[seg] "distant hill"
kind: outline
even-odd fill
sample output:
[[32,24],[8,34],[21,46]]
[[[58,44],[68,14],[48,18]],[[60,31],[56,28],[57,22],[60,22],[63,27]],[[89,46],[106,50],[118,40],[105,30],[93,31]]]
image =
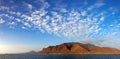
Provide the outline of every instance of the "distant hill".
[[90,44],[86,44],[78,43],[72,42],[74,43],[66,43],[59,45],[54,46],[50,46],[46,48],[42,48],[44,49],[36,53],[41,54],[120,54],[120,50],[114,48],[104,47],[100,47]]
[[30,51],[29,52],[21,53],[18,54],[36,54],[36,52],[34,51]]

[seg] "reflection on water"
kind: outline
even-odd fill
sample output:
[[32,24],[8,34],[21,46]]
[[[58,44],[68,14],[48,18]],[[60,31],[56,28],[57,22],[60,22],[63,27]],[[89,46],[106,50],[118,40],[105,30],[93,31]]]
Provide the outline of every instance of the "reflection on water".
[[58,54],[54,55],[56,54],[52,55],[47,55],[33,54],[12,54],[8,55],[0,55],[0,59],[120,59],[120,55],[118,54],[74,54],[66,55],[68,54],[56,55]]

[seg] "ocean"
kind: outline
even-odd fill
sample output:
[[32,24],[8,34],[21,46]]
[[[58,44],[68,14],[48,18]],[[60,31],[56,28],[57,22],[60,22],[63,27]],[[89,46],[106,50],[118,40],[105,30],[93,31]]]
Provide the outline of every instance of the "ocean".
[[0,57],[0,59],[120,59],[120,54],[1,54]]

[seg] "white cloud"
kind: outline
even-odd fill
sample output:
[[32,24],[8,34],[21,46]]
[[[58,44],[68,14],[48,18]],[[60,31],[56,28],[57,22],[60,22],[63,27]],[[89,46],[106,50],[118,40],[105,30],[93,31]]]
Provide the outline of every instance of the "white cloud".
[[61,7],[60,12],[66,13],[68,11],[64,8],[62,8]]
[[25,29],[27,28],[23,26],[20,28]]
[[32,5],[30,4],[28,4],[28,8],[31,9],[32,9]]
[[90,38],[86,38],[79,41],[82,43],[87,44],[92,44],[92,40]]
[[2,19],[0,19],[0,24],[4,23],[5,21]]
[[15,25],[15,22],[8,22],[8,25]]
[[[99,11],[94,12],[93,10],[99,8],[103,6],[105,4],[102,2],[98,2],[94,4],[89,7],[87,7],[87,10],[83,8],[83,10],[79,10],[79,11],[75,9],[67,10],[67,9],[62,7],[59,12],[52,10],[53,11],[46,10],[49,8],[50,4],[47,2],[43,0],[40,0],[41,5],[42,5],[40,9],[34,10],[28,15],[21,12],[14,12],[10,10],[9,10],[6,12],[10,14],[0,14],[0,17],[6,17],[10,20],[6,23],[9,23],[11,27],[11,25],[17,25],[17,23],[21,23],[23,24],[19,26],[23,29],[29,28],[33,28],[38,29],[42,32],[48,32],[50,34],[54,34],[60,36],[68,37],[78,39],[83,39],[87,38],[89,39],[94,36],[96,36],[100,34],[99,32],[102,30],[103,30],[100,26],[103,21],[105,20],[107,11]],[[33,6],[30,4],[25,4],[31,9]],[[14,15],[18,17],[11,16]],[[1,19],[0,22],[2,22]],[[11,22],[12,21],[14,22]]]
[[30,10],[33,8],[32,4],[30,4],[26,2],[22,2],[23,5]]
[[91,10],[95,8],[99,8],[105,5],[106,4],[101,1],[99,1],[94,4],[88,7],[87,10]]
[[0,6],[0,10],[9,10],[9,7],[4,6]]
[[103,21],[104,21],[104,17],[101,17],[100,20]]
[[[9,12],[12,14],[21,15],[20,18],[22,19],[17,18],[13,18],[18,22],[20,22],[25,26],[20,26],[24,29],[34,27],[32,28],[36,28],[38,29],[42,32],[47,32],[51,34],[56,34],[54,35],[69,37],[77,39],[82,39],[87,38],[91,36],[93,36],[98,33],[101,29],[99,26],[99,24],[103,21],[99,21],[99,18],[97,18],[93,15],[92,18],[88,15],[87,14],[87,10],[82,10],[84,11],[79,12],[75,10],[73,10],[69,11],[70,12],[66,15],[68,16],[63,16],[65,15],[58,12],[52,11],[49,12],[50,15],[51,13],[51,17],[49,14],[48,16],[48,11],[44,9],[46,9],[46,6],[45,8],[38,10],[33,11],[31,14],[32,15],[27,16],[29,15],[22,14],[18,12]],[[101,18],[104,16],[100,16]],[[91,13],[92,14],[95,14],[93,13],[95,12]],[[66,10],[67,11],[68,13],[68,10]],[[81,18],[84,17],[86,18]]]
[[102,38],[95,41],[94,40],[95,43],[94,44],[98,46],[105,47],[110,47],[120,49],[120,45],[119,44],[120,40],[118,39],[114,39],[109,37],[107,38]]
[[[108,26],[104,24],[101,24],[107,19],[106,17],[112,14],[114,16],[116,14],[116,10],[112,7],[106,10],[100,11],[93,11],[97,9],[97,10],[101,7],[105,5],[103,2],[98,2],[88,7],[85,7],[88,9],[84,9],[84,7],[84,6],[80,8],[83,8],[82,10],[77,10],[73,8],[74,9],[67,9],[63,7],[58,9],[60,10],[58,12],[55,10],[50,11],[46,9],[50,8],[48,7],[51,5],[47,2],[43,0],[39,0],[39,2],[36,2],[41,4],[41,7],[35,10],[28,10],[32,12],[25,12],[29,14],[26,14],[19,11],[13,11],[9,9],[10,8],[4,6],[0,6],[0,11],[7,10],[6,13],[4,13],[0,14],[0,24],[5,23],[11,28],[19,27],[26,30],[27,29],[37,29],[41,32],[43,33],[46,32],[50,34],[53,34],[57,36],[66,37],[72,39],[81,39],[80,42],[85,43],[91,43],[99,46],[106,47],[111,47],[120,49],[119,40],[112,39],[110,38],[106,38],[93,40],[91,39],[98,38],[101,36],[105,37],[109,36],[113,37],[114,36],[118,36],[119,38],[120,30],[119,32],[120,26],[120,24],[117,20],[116,22],[109,25],[107,29],[105,28],[100,27],[103,26]],[[27,3],[26,6],[30,9],[35,8],[32,5]],[[108,12],[109,10],[113,12],[111,14]],[[90,4],[86,2],[85,2],[84,4]],[[8,18],[6,19],[4,21],[4,18]],[[54,7],[52,8],[55,9]],[[109,27],[110,25],[110,29]],[[119,46],[116,46],[117,45]]]
[[81,15],[84,16],[86,16],[86,14],[87,16],[86,11],[81,11]]
[[106,4],[102,3],[104,2],[99,2],[97,3],[96,3],[94,7],[98,8]]
[[28,22],[24,22],[24,26],[31,28],[31,26]]
[[10,27],[8,28],[14,29],[17,24],[14,22],[7,22],[7,25]]

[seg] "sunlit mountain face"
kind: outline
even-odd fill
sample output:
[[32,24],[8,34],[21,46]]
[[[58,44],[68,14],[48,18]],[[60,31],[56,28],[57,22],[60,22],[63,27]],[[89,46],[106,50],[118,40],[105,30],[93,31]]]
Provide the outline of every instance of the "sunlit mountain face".
[[11,53],[16,52],[14,53],[20,52],[24,52],[32,50],[39,50],[46,46],[53,45],[65,42],[74,42],[91,43],[100,46],[111,47],[120,49],[120,44],[119,46],[120,40],[120,7],[119,0],[53,0],[55,1],[49,0],[4,0],[0,0],[0,50],[1,48],[0,53]]

